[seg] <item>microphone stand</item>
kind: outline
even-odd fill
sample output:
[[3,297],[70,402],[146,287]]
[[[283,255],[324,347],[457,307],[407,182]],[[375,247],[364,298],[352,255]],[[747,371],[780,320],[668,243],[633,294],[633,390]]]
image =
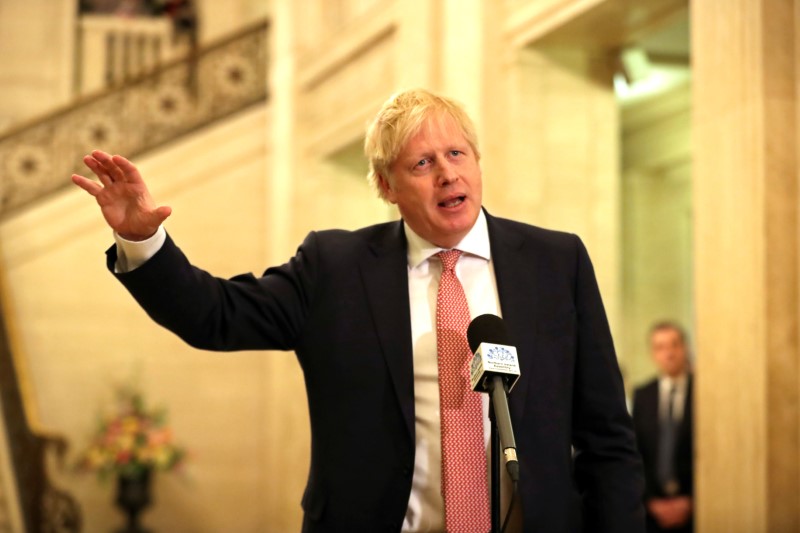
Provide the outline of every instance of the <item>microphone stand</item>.
[[490,489],[491,499],[491,533],[501,533],[501,509],[500,492],[501,484],[500,457],[501,447],[496,418],[494,412],[493,401],[490,394],[489,417],[491,425],[490,448],[490,453],[491,463],[490,467],[491,477],[491,485]]

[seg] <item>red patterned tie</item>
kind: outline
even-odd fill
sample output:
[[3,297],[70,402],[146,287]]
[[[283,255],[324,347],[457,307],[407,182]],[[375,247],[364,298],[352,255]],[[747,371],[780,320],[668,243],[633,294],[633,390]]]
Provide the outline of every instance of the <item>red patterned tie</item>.
[[442,493],[444,498],[446,530],[450,533],[476,533],[487,532],[491,527],[487,482],[486,450],[484,440],[482,402],[480,394],[472,391],[469,386],[469,362],[472,354],[465,335],[470,321],[470,314],[464,290],[455,273],[454,268],[462,252],[457,250],[438,252],[443,267],[437,297],[437,340],[441,425],[442,457]]

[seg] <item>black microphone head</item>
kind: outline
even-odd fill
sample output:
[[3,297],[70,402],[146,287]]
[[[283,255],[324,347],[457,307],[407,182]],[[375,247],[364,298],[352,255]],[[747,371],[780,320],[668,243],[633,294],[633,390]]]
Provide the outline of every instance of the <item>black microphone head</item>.
[[471,321],[467,331],[467,337],[470,348],[473,353],[477,350],[481,343],[485,342],[495,344],[510,345],[508,338],[508,332],[502,319],[496,315],[490,314],[485,314],[477,317]]

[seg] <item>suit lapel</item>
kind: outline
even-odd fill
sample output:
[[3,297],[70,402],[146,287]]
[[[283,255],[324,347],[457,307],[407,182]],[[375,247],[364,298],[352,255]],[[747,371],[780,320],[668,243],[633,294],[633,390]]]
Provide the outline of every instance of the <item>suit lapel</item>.
[[[397,397],[411,438],[415,435],[413,368],[408,280],[407,248],[401,222],[396,222],[369,243],[370,253],[366,254],[360,264],[361,275],[365,285],[373,326],[376,330]],[[534,355],[534,329],[531,324],[532,306],[531,294],[537,294],[537,263],[524,256],[524,236],[512,228],[500,227],[503,222],[486,213],[493,264],[502,314],[509,333],[510,341],[519,350],[521,375],[510,396],[510,411],[515,420],[522,420],[530,380],[529,361]]]
[[500,228],[500,221],[486,213],[490,242],[492,259],[503,320],[508,330],[510,343],[517,348],[520,361],[520,377],[509,397],[511,415],[516,420],[521,420],[524,413],[530,378],[530,369],[526,363],[533,354],[534,341],[531,320],[531,294],[535,294],[535,265],[521,257],[524,246],[523,236],[509,228]]
[[370,253],[366,254],[360,264],[360,271],[366,290],[373,326],[376,330],[401,410],[410,436],[413,442],[415,423],[413,374],[413,358],[411,338],[410,307],[408,289],[408,276],[406,244],[401,222],[396,222],[369,243]]

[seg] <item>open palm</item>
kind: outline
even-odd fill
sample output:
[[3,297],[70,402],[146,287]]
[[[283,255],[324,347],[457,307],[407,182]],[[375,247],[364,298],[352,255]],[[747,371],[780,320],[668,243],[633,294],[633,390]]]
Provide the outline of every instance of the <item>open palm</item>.
[[112,155],[96,150],[82,159],[88,168],[96,175],[101,183],[77,174],[72,174],[72,181],[95,198],[108,225],[124,239],[139,241],[146,239],[154,234],[160,225],[171,213],[171,208],[166,206],[157,207],[138,170],[130,161],[119,155]]

